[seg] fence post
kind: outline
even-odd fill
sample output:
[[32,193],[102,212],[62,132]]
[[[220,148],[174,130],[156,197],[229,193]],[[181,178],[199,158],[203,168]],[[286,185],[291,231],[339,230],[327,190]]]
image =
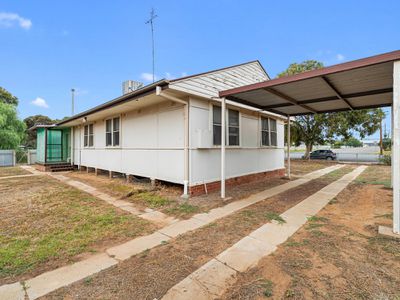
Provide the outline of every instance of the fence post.
[[14,149],[12,153],[13,157],[13,166],[17,165],[16,164],[16,152]]

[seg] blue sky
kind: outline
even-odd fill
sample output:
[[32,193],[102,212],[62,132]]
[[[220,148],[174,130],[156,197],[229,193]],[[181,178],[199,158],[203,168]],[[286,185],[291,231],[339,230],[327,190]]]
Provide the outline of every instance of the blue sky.
[[156,73],[158,78],[173,77],[197,73],[257,59],[262,63],[272,78],[291,63],[311,59],[319,60],[329,65],[399,49],[400,33],[400,1],[354,1],[230,1],[226,0],[202,1],[47,1],[43,0],[33,1],[2,0],[0,4],[0,85],[10,91],[20,99],[19,112],[21,117],[37,114],[44,114],[54,118],[60,118],[71,114],[70,90],[73,86],[77,91],[75,112],[81,111],[121,95],[121,82],[130,79],[149,83],[147,74],[151,72],[151,38],[149,25],[144,25],[151,8],[155,8],[158,17],[155,22],[156,54]]

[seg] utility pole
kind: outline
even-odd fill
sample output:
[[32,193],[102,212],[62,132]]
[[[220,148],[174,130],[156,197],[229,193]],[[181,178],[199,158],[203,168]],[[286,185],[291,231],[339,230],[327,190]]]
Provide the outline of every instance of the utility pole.
[[152,70],[153,84],[155,81],[155,56],[154,37],[154,20],[157,16],[158,17],[155,13],[154,8],[152,8],[150,14],[150,19],[144,23],[146,24],[150,24],[151,28],[152,38]]
[[382,129],[382,119],[381,117],[380,124],[380,155],[383,155],[383,144]]
[[71,101],[72,99],[72,108],[71,106],[72,110],[72,117],[74,114],[74,102],[75,90],[73,87],[71,90],[72,97]]

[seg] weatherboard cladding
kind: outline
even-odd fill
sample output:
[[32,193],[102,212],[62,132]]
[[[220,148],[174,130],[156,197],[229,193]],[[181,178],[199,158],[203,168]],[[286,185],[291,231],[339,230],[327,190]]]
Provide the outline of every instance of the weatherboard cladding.
[[219,91],[264,81],[269,80],[268,76],[258,61],[251,62],[214,71],[184,78],[172,81],[169,85],[170,88],[182,91],[207,98],[218,97]]

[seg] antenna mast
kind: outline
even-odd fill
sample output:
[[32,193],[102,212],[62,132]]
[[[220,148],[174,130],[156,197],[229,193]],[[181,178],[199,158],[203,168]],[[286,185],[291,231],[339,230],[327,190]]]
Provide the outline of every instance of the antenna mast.
[[155,81],[155,56],[154,37],[154,20],[157,16],[158,17],[155,13],[154,7],[153,9],[152,7],[150,14],[150,19],[144,23],[146,24],[150,24],[151,28],[152,38],[152,70],[153,84]]

